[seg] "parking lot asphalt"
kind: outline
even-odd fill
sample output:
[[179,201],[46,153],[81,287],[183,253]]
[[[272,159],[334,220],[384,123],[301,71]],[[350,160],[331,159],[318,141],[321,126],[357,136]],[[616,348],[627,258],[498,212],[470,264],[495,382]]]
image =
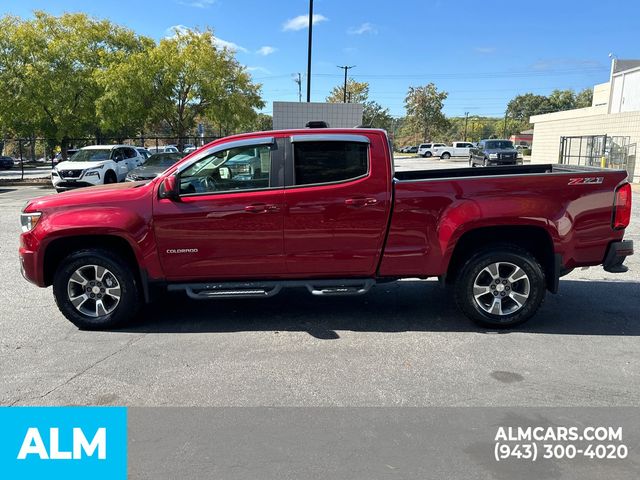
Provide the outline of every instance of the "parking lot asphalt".
[[[520,328],[500,332],[478,328],[455,309],[449,294],[434,281],[405,281],[377,286],[362,297],[333,298],[312,297],[304,291],[288,290],[271,299],[196,301],[175,294],[146,309],[135,323],[124,329],[108,332],[83,332],[67,321],[56,308],[50,288],[41,290],[22,279],[18,264],[18,215],[27,199],[53,191],[42,187],[0,187],[0,405],[264,406],[640,406],[640,253],[629,259],[630,272],[617,276],[597,268],[578,270],[563,278],[558,295],[549,295],[537,316]],[[632,224],[625,235],[640,245],[640,199],[636,188]],[[423,159],[397,159],[397,169],[410,168],[413,161],[422,169]]]

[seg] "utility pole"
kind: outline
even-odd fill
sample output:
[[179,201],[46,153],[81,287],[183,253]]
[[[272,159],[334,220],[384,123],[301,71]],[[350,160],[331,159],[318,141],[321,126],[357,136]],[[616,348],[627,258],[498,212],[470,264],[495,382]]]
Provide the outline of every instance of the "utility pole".
[[309,19],[308,32],[309,30],[308,39],[308,54],[307,77],[307,103],[311,102],[311,68],[312,46],[312,36],[313,14],[313,0],[310,0],[309,5]]
[[466,143],[467,139],[467,125],[469,112],[465,112],[465,116],[464,131],[464,140]]
[[503,133],[503,138],[506,139],[507,125],[507,114],[508,110],[505,110],[504,122]]
[[343,103],[347,103],[347,80],[348,70],[353,68],[356,66],[354,65],[350,66],[344,65],[346,66],[338,66],[338,68],[340,68],[344,70],[344,82],[343,99]]
[[299,102],[303,101],[302,100],[301,85],[301,73],[297,73],[297,78],[294,77],[294,81],[298,86],[298,92]]

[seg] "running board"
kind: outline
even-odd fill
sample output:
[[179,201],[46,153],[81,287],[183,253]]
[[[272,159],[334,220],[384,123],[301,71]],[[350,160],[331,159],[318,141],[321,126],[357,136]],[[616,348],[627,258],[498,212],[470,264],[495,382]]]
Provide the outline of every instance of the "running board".
[[372,279],[343,279],[323,280],[297,280],[253,282],[231,282],[184,284],[171,284],[167,287],[169,291],[184,291],[191,299],[234,298],[266,298],[276,295],[282,288],[299,287],[306,287],[311,294],[318,296],[338,296],[361,295],[366,293],[377,283]]

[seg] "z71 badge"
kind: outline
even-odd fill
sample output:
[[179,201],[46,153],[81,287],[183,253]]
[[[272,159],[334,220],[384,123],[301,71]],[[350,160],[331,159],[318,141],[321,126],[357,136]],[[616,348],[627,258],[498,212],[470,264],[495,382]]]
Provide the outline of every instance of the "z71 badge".
[[568,184],[569,185],[573,185],[594,184],[602,184],[604,180],[604,177],[584,177],[582,178],[570,178]]

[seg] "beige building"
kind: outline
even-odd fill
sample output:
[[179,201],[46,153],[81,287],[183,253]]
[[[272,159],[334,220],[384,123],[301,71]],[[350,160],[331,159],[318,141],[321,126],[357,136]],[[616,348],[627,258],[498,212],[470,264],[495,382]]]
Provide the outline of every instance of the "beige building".
[[[629,172],[630,181],[640,182],[640,161],[635,161],[640,151],[640,60],[621,60],[613,59],[609,82],[595,85],[592,106],[585,108],[532,116],[530,122],[535,126],[532,144],[532,163],[574,163],[585,164],[602,163],[610,166],[626,168]],[[596,136],[599,138],[587,138],[587,136]]]

